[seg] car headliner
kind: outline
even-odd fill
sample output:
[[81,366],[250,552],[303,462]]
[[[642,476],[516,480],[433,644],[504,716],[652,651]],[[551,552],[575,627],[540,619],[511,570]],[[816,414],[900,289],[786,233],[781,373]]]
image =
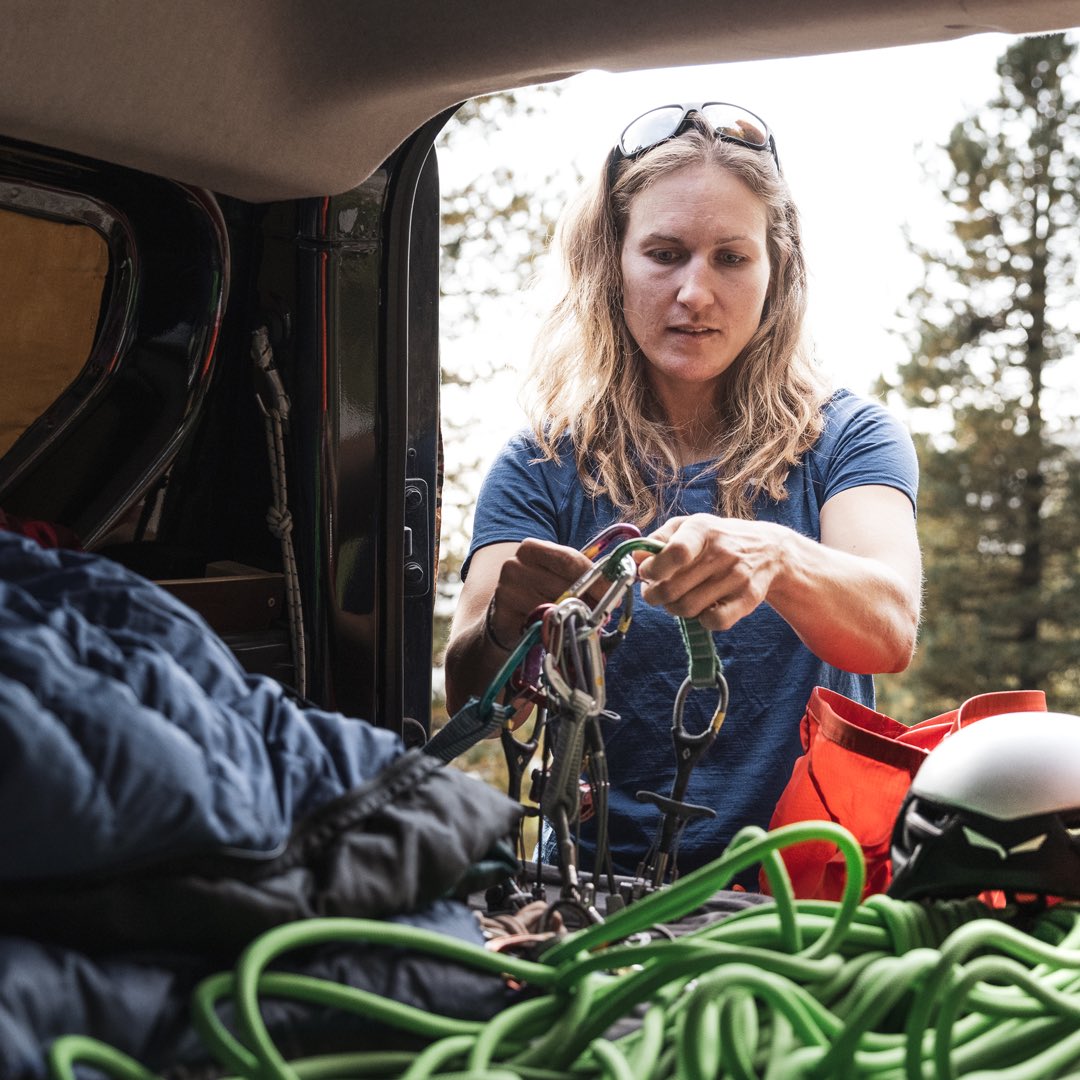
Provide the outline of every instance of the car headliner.
[[422,123],[471,96],[562,77],[594,67],[614,71],[831,53],[949,39],[981,32],[1036,33],[1080,25],[1080,0],[682,0],[552,0],[531,4],[491,0],[227,0],[0,0],[6,32],[0,39],[0,134],[153,172],[252,201],[335,194],[359,184]]

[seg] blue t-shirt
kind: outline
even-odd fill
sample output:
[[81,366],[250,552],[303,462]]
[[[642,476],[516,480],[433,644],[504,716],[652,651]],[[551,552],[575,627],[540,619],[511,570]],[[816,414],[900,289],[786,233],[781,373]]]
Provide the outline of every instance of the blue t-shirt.
[[[679,871],[689,871],[719,856],[739,829],[751,823],[766,827],[800,750],[800,722],[813,687],[820,685],[874,707],[873,677],[849,673],[820,661],[769,605],[764,603],[729,630],[712,635],[730,691],[729,711],[717,738],[692,772],[685,800],[715,809],[716,818],[691,821],[678,848]],[[688,662],[677,620],[666,611],[635,599],[632,623],[624,640],[609,654],[606,669],[607,707],[620,717],[603,725],[610,778],[610,839],[616,872],[633,874],[655,835],[660,812],[634,798],[639,789],[669,795],[676,768],[670,725],[676,693],[687,674]],[[813,539],[820,539],[820,509],[832,495],[861,485],[886,485],[902,490],[916,507],[918,468],[912,440],[900,422],[881,405],[842,389],[827,403],[823,435],[786,478],[787,499],[778,502],[763,496],[755,507],[756,519],[777,522]],[[540,460],[532,434],[522,433],[509,440],[484,480],[477,504],[470,554],[489,544],[539,538],[580,549],[605,526],[623,520],[606,497],[592,499],[583,491],[571,452],[562,456],[560,465]],[[672,515],[717,512],[716,474],[703,475],[708,463],[682,468]],[[688,732],[702,731],[717,705],[717,691],[692,690],[685,701],[684,720]],[[582,829],[581,867],[591,868],[592,832],[588,823]]]

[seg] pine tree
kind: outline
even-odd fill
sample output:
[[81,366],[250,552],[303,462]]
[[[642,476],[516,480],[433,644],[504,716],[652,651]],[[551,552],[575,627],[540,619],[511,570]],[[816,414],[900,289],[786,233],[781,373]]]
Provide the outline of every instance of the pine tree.
[[910,297],[912,358],[881,389],[895,391],[912,410],[921,465],[920,528],[927,583],[917,659],[906,675],[880,680],[884,710],[913,721],[953,707],[974,693],[1013,688],[1044,689],[1051,709],[1080,712],[1080,490],[1076,420],[1070,399],[1078,330],[1076,266],[1080,244],[1076,189],[1079,172],[1073,43],[1061,34],[1019,40],[999,60],[1000,93],[986,107],[957,125],[949,139],[943,189],[949,234],[948,250],[933,252],[912,245],[925,262],[924,282]]

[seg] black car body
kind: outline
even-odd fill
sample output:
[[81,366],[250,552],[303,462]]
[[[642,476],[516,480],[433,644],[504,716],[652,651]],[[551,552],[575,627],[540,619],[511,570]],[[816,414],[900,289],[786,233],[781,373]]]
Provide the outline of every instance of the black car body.
[[[321,704],[403,731],[409,717],[429,727],[433,588],[437,559],[439,477],[438,168],[431,146],[456,104],[471,96],[595,67],[615,69],[798,55],[937,40],[986,30],[1041,32],[1080,23],[1076,0],[916,1],[886,5],[857,0],[746,5],[550,4],[537,6],[319,3],[189,0],[171,5],[92,2],[36,4],[4,3],[8,32],[0,43],[0,212],[96,233],[108,253],[88,354],[69,356],[69,378],[0,458],[0,507],[9,515],[67,526],[89,549],[100,550],[173,589],[206,615],[251,670],[271,673]],[[288,545],[266,523],[276,498],[264,411],[276,384],[253,371],[252,343],[263,328],[290,407],[282,447],[297,574],[290,608]],[[0,369],[9,389],[26,376],[10,359],[11,347],[0,335]],[[290,635],[289,611],[302,620],[303,635]]]

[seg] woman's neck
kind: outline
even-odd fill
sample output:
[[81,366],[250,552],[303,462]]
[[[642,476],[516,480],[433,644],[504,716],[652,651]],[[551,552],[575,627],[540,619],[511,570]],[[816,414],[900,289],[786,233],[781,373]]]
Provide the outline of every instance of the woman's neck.
[[674,443],[672,448],[680,465],[684,466],[707,460],[715,456],[717,430],[719,417],[711,392],[705,387],[696,395],[683,397],[677,401],[668,400],[661,403],[665,417],[672,433]]
[[718,404],[727,380],[722,377],[711,381],[696,383],[663,380],[654,377],[650,379],[655,401],[673,436],[672,450],[681,466],[694,464],[715,457],[719,419],[721,411]]
[[715,444],[713,440],[698,439],[688,440],[679,438],[676,447],[676,455],[679,465],[683,467],[706,461],[715,456]]

